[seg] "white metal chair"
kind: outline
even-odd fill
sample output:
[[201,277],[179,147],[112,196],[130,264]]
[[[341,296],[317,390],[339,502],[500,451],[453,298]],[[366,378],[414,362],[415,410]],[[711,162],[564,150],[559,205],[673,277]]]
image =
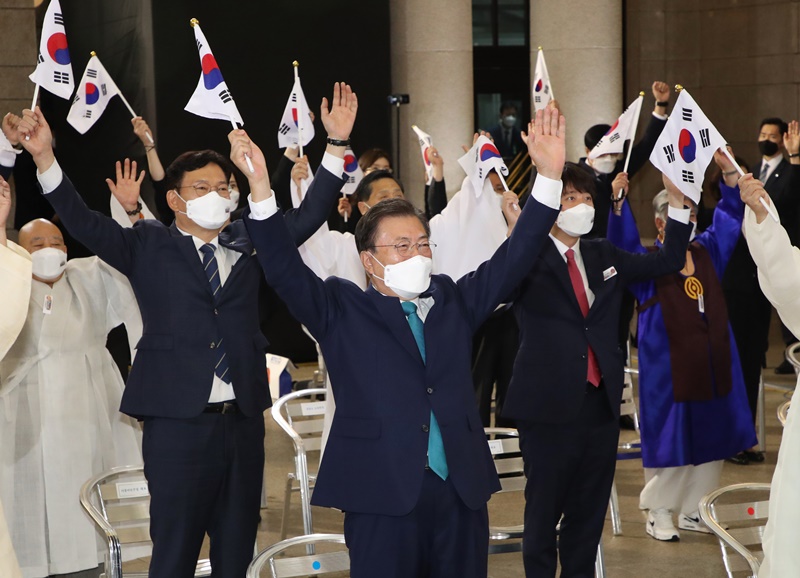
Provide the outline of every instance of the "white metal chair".
[[[625,367],[624,379],[620,412],[621,417],[627,415],[632,417],[636,434],[639,435],[639,425],[637,404],[635,400],[632,376],[640,374],[636,368]],[[617,489],[615,480],[612,484],[609,506],[613,535],[622,535],[621,519]],[[626,442],[619,441],[618,447],[617,460],[641,459],[642,455],[640,437],[634,440]]]
[[792,365],[794,369],[796,374],[800,373],[800,358],[797,357],[800,355],[800,342],[789,345],[785,350],[784,355],[786,360]]
[[729,578],[740,576],[757,577],[763,554],[760,548],[762,542],[764,527],[768,518],[770,483],[743,483],[724,487],[716,490],[703,497],[699,505],[699,513],[701,518],[719,539],[723,561]]
[[308,455],[312,451],[317,457],[320,450],[326,390],[322,388],[313,388],[290,393],[279,398],[272,407],[271,413],[274,420],[291,437],[295,454],[295,471],[287,473],[281,529],[281,538],[286,538],[292,492],[299,492],[302,512],[304,534],[313,534],[313,527],[310,500],[317,474],[309,472]]
[[[524,493],[526,481],[523,460],[519,446],[519,434],[517,430],[512,428],[493,428],[484,428],[489,446],[501,484],[501,489],[497,494],[516,492]],[[524,523],[514,525],[504,526],[490,526],[489,531],[490,537],[489,554],[495,554],[521,551]],[[598,546],[598,551],[595,566],[595,572],[596,578],[605,578],[605,573],[602,540]]]
[[340,534],[312,534],[286,539],[271,546],[258,553],[247,569],[246,578],[259,578],[265,566],[269,566],[271,578],[286,578],[315,576],[348,571],[350,566],[349,554],[346,549],[333,552],[308,554],[289,557],[278,557],[293,547],[306,546],[306,553],[308,548],[324,543],[345,545],[345,537]]
[[785,426],[791,404],[791,400],[787,400],[780,405],[777,410],[777,416],[779,421],[782,426]]
[[[93,477],[81,486],[80,501],[82,506],[105,537],[107,548],[105,555],[105,572],[100,578],[123,578],[122,566],[123,557],[122,546],[136,549],[136,557],[149,555],[151,542],[149,533],[150,517],[149,513],[150,499],[147,483],[144,477],[142,465],[117,467]],[[200,560],[197,565],[195,577],[204,577],[212,575],[209,560]],[[124,578],[147,578],[148,572],[142,573],[125,573]]]

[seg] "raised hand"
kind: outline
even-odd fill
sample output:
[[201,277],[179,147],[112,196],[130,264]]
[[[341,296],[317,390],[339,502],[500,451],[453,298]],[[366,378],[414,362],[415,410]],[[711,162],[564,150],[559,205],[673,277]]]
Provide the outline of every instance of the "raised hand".
[[470,151],[480,137],[484,136],[493,142],[493,139],[490,133],[486,131],[481,130],[475,133],[474,132],[472,144],[471,146],[461,145],[462,150],[466,153]]
[[518,219],[520,214],[519,199],[517,195],[512,191],[504,191],[502,200],[501,207],[509,228],[509,235]]
[[434,180],[439,181],[443,180],[443,166],[444,162],[442,157],[438,151],[435,147],[431,146],[428,151],[428,158],[432,166],[433,170],[433,176]]
[[761,224],[768,215],[768,211],[760,201],[761,197],[769,205],[771,205],[771,200],[762,183],[758,180],[754,178],[752,174],[747,174],[739,178],[738,182],[741,200],[751,209],[756,216],[757,222]]
[[352,213],[352,206],[348,197],[344,196],[339,198],[337,210],[340,216],[344,218],[349,218]]
[[[247,133],[242,129],[231,130],[228,136],[231,147],[230,157],[235,166],[240,169],[248,179],[250,186],[253,201],[258,202],[266,199],[272,196],[265,158],[261,150],[255,143],[251,141]],[[253,168],[253,172],[251,172],[246,160],[245,156],[250,158]]]
[[309,163],[307,155],[298,158],[295,163],[291,171],[291,179],[300,190],[301,182],[309,177]]
[[685,196],[681,191],[666,175],[662,173],[662,180],[665,188],[668,192],[669,205],[674,208],[683,209],[685,205]]
[[142,117],[138,116],[131,119],[134,132],[145,147],[151,147],[153,144],[148,136],[153,134],[147,122]]
[[788,129],[783,138],[784,145],[788,154],[798,154],[800,151],[800,124],[795,119],[788,124]]
[[671,90],[669,85],[664,82],[660,81],[655,81],[652,86],[652,92],[653,96],[657,102],[665,102],[669,101]]
[[0,175],[0,231],[4,235],[8,218],[10,213],[11,205],[11,192],[9,184]]
[[619,172],[612,182],[612,194],[611,201],[619,201],[627,196],[629,188],[629,179],[628,174],[624,172]]
[[358,105],[357,97],[348,84],[336,82],[334,86],[332,102],[329,110],[327,98],[323,97],[321,107],[321,119],[329,138],[339,140],[347,140],[354,126]]
[[145,175],[144,169],[136,178],[137,166],[137,162],[126,158],[124,164],[119,161],[116,162],[116,182],[106,178],[106,182],[112,194],[127,212],[137,209],[140,195],[140,187]]
[[566,132],[566,121],[564,116],[560,114],[558,110],[551,110],[546,109],[537,111],[535,117],[528,127],[528,133],[521,133],[527,144],[529,154],[533,163],[537,168],[539,174],[555,180],[560,180],[565,162],[566,154],[565,140]]
[[52,133],[49,126],[38,105],[35,110],[25,109],[22,118],[17,126],[16,133],[17,140],[32,156],[40,172],[44,172],[51,166],[55,159],[52,147]]
[[6,138],[13,147],[19,143],[17,132],[18,125],[22,119],[18,116],[10,112],[5,115],[2,121],[2,130]]

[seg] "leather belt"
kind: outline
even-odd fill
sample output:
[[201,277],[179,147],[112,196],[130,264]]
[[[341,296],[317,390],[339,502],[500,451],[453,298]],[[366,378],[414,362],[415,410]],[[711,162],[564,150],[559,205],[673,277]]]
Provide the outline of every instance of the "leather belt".
[[208,413],[231,414],[239,413],[238,405],[236,401],[225,401],[227,402],[210,403],[204,408],[203,413]]

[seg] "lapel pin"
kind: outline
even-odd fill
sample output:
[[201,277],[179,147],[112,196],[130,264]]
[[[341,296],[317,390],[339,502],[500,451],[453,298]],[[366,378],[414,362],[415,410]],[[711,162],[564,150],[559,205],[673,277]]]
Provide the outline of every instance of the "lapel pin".
[[606,281],[613,277],[617,275],[617,271],[616,270],[613,266],[603,271],[603,280]]

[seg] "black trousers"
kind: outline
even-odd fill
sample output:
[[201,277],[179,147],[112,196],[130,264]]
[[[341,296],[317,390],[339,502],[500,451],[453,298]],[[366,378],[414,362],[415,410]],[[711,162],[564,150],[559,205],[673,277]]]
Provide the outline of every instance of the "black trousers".
[[[597,548],[600,541],[615,471],[620,425],[611,410],[604,387],[596,388],[588,384],[579,416],[571,423],[546,423],[518,422],[518,426],[526,476],[523,551],[526,578],[550,578],[555,577],[559,553],[562,578],[593,578]],[[561,519],[560,538],[555,532]]]
[[391,516],[345,512],[344,533],[350,554],[352,578],[486,578],[488,565],[488,517],[486,504],[477,510],[467,508],[458,495],[450,479],[443,480],[431,470],[426,470],[419,499],[413,510],[405,516]]
[[244,578],[247,567],[253,556],[259,518],[264,459],[264,420],[261,414],[251,417],[239,413],[219,414],[205,413],[191,419],[148,418],[144,420],[143,441],[144,468],[151,496],[151,536],[154,543],[149,578],[189,578],[193,576],[205,533],[209,534],[212,571],[215,578]]
[[484,427],[490,427],[492,392],[496,389],[495,427],[515,427],[514,421],[500,416],[512,375],[514,362],[519,346],[519,329],[512,309],[508,308],[494,314],[483,323],[473,338],[473,354],[472,377],[480,415]]

